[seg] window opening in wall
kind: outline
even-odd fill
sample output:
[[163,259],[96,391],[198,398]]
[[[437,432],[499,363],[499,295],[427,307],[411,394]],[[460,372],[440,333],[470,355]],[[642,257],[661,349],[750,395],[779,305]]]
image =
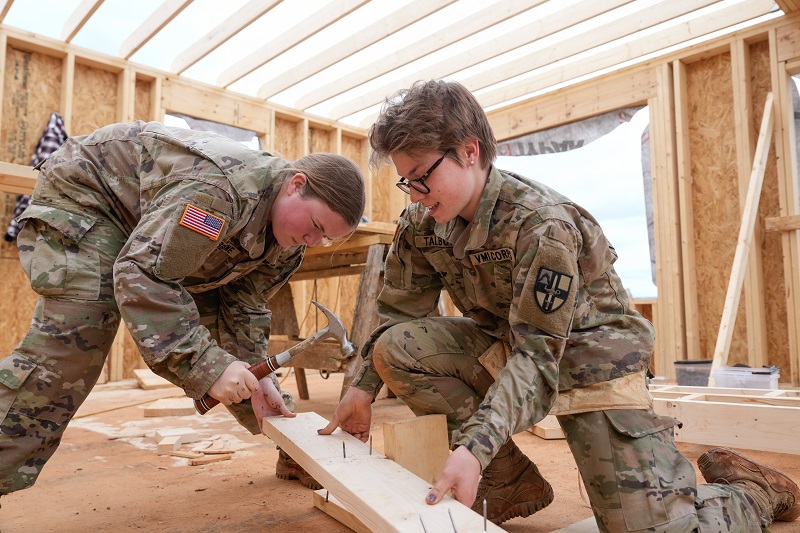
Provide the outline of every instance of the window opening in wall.
[[498,149],[497,167],[514,172],[549,186],[589,211],[599,222],[619,257],[615,267],[630,295],[637,298],[655,297],[657,293],[655,282],[654,255],[648,123],[650,114],[645,106],[617,110],[592,118],[560,126],[500,143]]
[[224,124],[206,120],[198,119],[186,115],[178,114],[165,114],[164,124],[168,126],[195,130],[198,131],[211,131],[235,140],[240,142],[249,148],[257,150],[261,149],[256,132]]

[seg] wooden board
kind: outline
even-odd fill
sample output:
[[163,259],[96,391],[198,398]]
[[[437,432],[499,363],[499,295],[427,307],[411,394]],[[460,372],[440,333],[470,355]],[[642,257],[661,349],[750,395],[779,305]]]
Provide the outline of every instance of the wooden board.
[[145,390],[149,390],[162,388],[177,387],[167,380],[157,375],[149,369],[134,369],[133,373],[140,387]]
[[433,414],[397,421],[383,423],[384,447],[385,455],[411,472],[430,483],[434,483],[436,478],[441,472],[450,452],[446,416],[442,414]]
[[158,400],[149,405],[144,408],[144,417],[150,417],[175,416],[183,416],[192,415],[196,413],[193,400],[187,397],[182,398],[166,398]]
[[549,415],[529,429],[528,431],[541,438],[547,440],[551,440],[564,439],[565,437],[555,415]]
[[[314,412],[300,413],[294,418],[268,417],[263,420],[263,431],[318,481],[339,499],[347,509],[373,531],[420,532],[422,528],[420,517],[428,531],[452,531],[449,509],[459,533],[484,531],[483,517],[448,496],[436,506],[425,505],[424,499],[431,485],[376,451],[370,452],[369,445],[339,430],[328,436],[318,436],[317,430],[326,426],[329,422]],[[503,531],[499,527],[489,522],[486,531]],[[346,457],[343,456],[343,444],[346,450]]]
[[373,533],[362,522],[343,507],[342,505],[334,496],[324,489],[320,489],[313,492],[313,502],[315,507],[321,510],[339,522],[357,533]]

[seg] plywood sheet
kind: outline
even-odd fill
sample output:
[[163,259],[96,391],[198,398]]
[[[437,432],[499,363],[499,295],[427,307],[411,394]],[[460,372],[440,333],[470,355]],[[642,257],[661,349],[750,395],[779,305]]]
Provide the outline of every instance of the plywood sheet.
[[103,126],[117,122],[118,80],[119,74],[78,63],[75,67],[72,119],[72,131],[68,133],[72,136],[88,134]]

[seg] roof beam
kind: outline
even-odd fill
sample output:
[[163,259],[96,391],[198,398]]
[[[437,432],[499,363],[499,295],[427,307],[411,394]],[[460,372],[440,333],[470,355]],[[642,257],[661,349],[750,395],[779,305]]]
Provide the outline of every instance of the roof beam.
[[685,42],[735,25],[769,13],[774,7],[774,0],[744,0],[726,8],[630,42],[585,57],[579,60],[476,96],[483,107],[488,107],[575,79],[636,59]]
[[226,70],[219,76],[217,84],[223,87],[227,87],[286,51],[306,40],[365,4],[369,0],[340,0],[336,2],[331,2],[270,42],[260,48]]
[[628,36],[716,3],[719,0],[665,0],[660,3],[635,12],[600,27],[592,29],[563,41],[557,45],[537,50],[485,72],[458,80],[473,92],[480,89],[535,70]]
[[796,0],[775,0],[778,5],[785,14],[789,14],[800,9],[800,1]]
[[401,80],[397,80],[371,91],[367,95],[362,94],[332,109],[332,116],[339,119],[379,103],[398,88],[408,87],[416,80],[442,77],[446,73],[456,72],[559,32],[631,2],[633,0],[584,0],[494,39],[489,43],[481,44],[427,68],[415,71]]
[[306,79],[330,66],[407,27],[455,2],[455,0],[414,0],[411,4],[400,6],[397,10],[370,24],[364,29],[346,37],[342,40],[304,62],[271,79],[261,86],[258,92],[258,97],[266,99]]
[[193,0],[166,0],[147,20],[124,41],[120,49],[119,56],[127,60],[135,53],[187,7]]
[[300,98],[294,106],[299,109],[306,109],[403,66],[411,62],[479,32],[493,25],[504,21],[541,4],[547,0],[508,0],[499,4],[494,4],[476,13],[465,20],[461,20],[443,28],[431,35],[410,44],[403,49],[392,52],[391,57],[384,57],[351,73],[349,73],[311,93]]
[[202,59],[257,20],[284,0],[252,0],[182,52],[172,63],[171,70],[177,74],[180,74]]
[[105,0],[83,0],[81,3],[72,13],[62,29],[62,40],[66,42],[70,42],[103,3]]
[[1,24],[13,4],[14,0],[0,0],[0,22]]

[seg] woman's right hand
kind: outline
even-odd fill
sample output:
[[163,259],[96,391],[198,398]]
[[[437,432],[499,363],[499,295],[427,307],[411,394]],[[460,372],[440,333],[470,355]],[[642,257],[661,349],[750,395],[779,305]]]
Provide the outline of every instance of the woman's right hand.
[[371,406],[373,399],[372,394],[351,386],[340,401],[329,424],[324,428],[317,431],[319,435],[329,435],[338,427],[364,442],[368,440],[371,424]]

